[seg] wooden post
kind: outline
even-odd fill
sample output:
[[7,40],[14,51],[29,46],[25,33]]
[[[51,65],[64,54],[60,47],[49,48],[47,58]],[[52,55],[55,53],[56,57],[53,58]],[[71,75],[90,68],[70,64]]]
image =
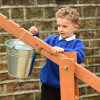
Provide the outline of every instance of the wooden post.
[[66,58],[60,59],[59,64],[60,80],[61,94],[61,100],[79,100],[79,93],[78,82],[78,78],[76,78],[74,74],[75,72],[75,67],[74,62],[77,62],[77,56],[75,52],[66,52],[63,54],[69,58]]
[[59,66],[60,78],[60,82],[61,96],[61,100],[75,100],[75,82],[74,78],[75,68],[75,64],[72,59],[68,58],[63,58],[65,59],[60,59],[59,62]]
[[[78,82],[78,78],[74,76],[74,80],[75,92],[75,100],[79,100],[79,91]],[[64,52],[64,55],[68,57],[69,58],[71,58],[75,61],[73,62],[77,62],[77,56],[76,52]],[[70,63],[70,62],[69,61],[69,63]]]

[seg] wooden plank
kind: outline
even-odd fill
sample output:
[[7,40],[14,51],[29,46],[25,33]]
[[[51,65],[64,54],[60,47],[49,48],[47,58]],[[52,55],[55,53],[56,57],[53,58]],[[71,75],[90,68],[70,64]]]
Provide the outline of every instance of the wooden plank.
[[79,64],[75,63],[75,67],[76,65],[75,70],[75,76],[81,80],[86,83],[93,88],[99,92],[100,92],[100,78],[98,77],[94,74],[89,71],[81,66]]

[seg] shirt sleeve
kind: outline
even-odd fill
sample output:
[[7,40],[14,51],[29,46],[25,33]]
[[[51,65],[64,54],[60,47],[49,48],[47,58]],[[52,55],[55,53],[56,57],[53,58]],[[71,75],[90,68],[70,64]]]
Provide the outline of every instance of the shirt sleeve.
[[50,44],[50,40],[52,39],[52,35],[47,38],[42,41],[46,42],[48,44]]
[[32,36],[36,36],[36,37],[40,38],[39,31],[38,34]]
[[64,52],[76,52],[77,54],[77,61],[79,64],[82,63],[85,57],[85,54],[84,49],[85,49],[84,45],[82,41],[77,41],[75,44],[75,45],[74,49],[64,48]]
[[[43,40],[45,42],[48,44],[49,44],[49,42],[52,36],[49,37]],[[32,36],[35,36],[39,38],[40,40],[40,36],[38,31],[38,34]]]

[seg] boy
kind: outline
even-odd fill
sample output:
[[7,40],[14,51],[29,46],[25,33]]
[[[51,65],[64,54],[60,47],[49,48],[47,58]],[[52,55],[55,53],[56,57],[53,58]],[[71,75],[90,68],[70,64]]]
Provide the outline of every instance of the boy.
[[[84,49],[84,45],[82,41],[78,39],[76,39],[74,34],[72,33],[77,30],[79,26],[78,25],[79,14],[78,13],[75,9],[67,7],[66,8],[62,8],[57,11],[56,15],[58,30],[59,35],[52,35],[43,41],[52,46],[52,54],[56,55],[55,56],[59,54],[59,53],[68,52],[76,52],[77,54],[77,61],[79,64],[84,60],[85,56]],[[42,69],[40,75],[40,79],[42,83],[41,100],[60,100],[60,88],[59,71],[59,66],[55,64],[55,63],[48,59],[47,58],[46,63]],[[37,28],[33,26],[34,27],[31,27],[29,31],[33,34],[35,35],[39,33],[38,32]]]

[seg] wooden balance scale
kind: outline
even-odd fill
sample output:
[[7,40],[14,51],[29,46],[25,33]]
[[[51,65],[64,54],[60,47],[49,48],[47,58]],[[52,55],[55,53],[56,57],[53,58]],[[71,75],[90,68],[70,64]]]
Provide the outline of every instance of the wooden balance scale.
[[30,46],[34,49],[39,53],[43,55],[52,61],[59,65],[60,79],[61,96],[61,100],[79,100],[79,94],[78,83],[78,79],[82,80],[84,82],[99,92],[100,92],[100,78],[95,75],[89,71],[87,70],[77,63],[77,59],[76,54],[75,52],[66,52],[62,54],[63,53],[59,53],[59,55],[57,56],[52,55],[51,46],[44,42],[40,39],[35,36],[32,36],[32,34],[23,28],[22,28],[17,24],[10,20],[6,17],[4,15],[0,14],[0,27],[1,27],[13,35],[17,38],[18,38],[22,37],[21,38],[20,40],[24,42]]

